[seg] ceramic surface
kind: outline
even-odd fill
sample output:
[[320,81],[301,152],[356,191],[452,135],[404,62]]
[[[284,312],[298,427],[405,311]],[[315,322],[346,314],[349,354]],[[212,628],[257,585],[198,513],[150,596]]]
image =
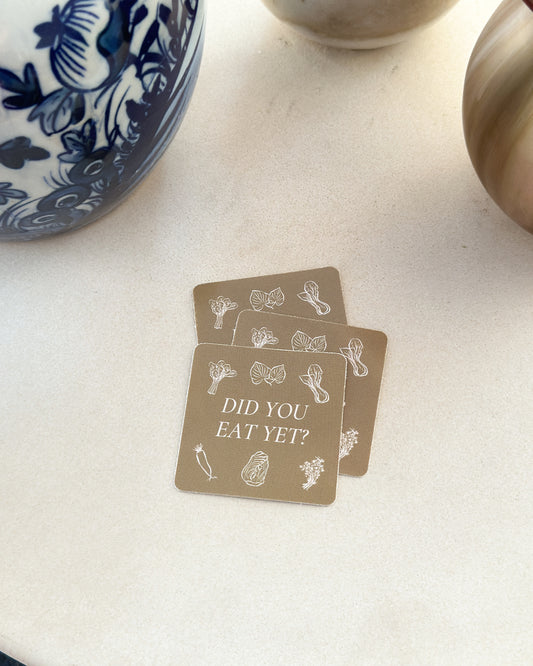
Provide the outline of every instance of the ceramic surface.
[[495,202],[513,219],[529,231],[533,233],[533,189],[531,185],[533,178],[533,11],[521,0],[505,0],[499,7],[480,36],[472,53],[465,79],[463,102],[463,119],[465,138],[472,162],[481,181]]
[[186,109],[197,77],[203,42],[204,0],[69,0],[58,4],[58,0],[2,0],[0,16],[4,29],[0,34],[0,239],[30,239],[79,227],[92,221],[112,208],[135,186],[159,158],[178,128]]
[[458,1],[456,0],[263,0],[264,4],[279,18],[310,38],[325,44],[333,46],[358,49],[379,47],[401,41],[436,19]]

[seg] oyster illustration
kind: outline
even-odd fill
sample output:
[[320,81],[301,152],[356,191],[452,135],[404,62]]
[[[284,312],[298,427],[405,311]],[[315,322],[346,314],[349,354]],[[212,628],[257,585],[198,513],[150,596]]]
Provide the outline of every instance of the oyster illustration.
[[248,486],[257,487],[263,485],[265,482],[269,466],[269,456],[262,451],[258,451],[250,457],[248,462],[241,471],[241,478]]

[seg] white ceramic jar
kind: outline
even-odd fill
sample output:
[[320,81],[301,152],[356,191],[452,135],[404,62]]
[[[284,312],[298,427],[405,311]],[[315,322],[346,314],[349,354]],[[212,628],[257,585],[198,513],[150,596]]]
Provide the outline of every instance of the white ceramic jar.
[[533,231],[533,2],[520,0],[504,0],[489,21],[479,38],[472,53],[465,77],[463,100],[463,124],[466,143],[474,167],[482,183],[490,195],[506,214],[529,231]]
[[358,49],[376,48],[401,41],[435,20],[455,4],[458,0],[263,0],[264,4],[278,17],[309,38],[331,46]]
[[204,0],[4,0],[0,1],[0,195],[0,240],[35,238],[83,226],[108,211],[130,192],[160,156],[178,128],[195,85],[202,51],[204,15]]

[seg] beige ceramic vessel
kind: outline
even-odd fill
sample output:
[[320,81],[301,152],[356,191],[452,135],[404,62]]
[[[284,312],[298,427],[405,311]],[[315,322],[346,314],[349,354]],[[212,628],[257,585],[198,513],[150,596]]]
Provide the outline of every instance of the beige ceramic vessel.
[[264,4],[279,18],[310,38],[331,46],[357,49],[376,48],[401,41],[435,20],[455,4],[458,0],[263,0]]
[[490,19],[473,50],[465,78],[463,105],[463,119],[465,138],[472,162],[481,181],[495,202],[513,219],[529,231],[533,231],[533,3],[520,0],[505,0]]

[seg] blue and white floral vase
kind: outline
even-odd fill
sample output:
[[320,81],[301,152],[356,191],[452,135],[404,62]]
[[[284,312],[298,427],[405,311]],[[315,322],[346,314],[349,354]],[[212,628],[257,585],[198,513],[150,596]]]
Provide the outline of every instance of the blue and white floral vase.
[[204,1],[197,0],[0,0],[0,22],[5,29],[0,32],[0,240],[31,239],[80,227],[102,216],[123,199],[157,161],[178,129],[187,107],[197,78],[203,45]]

